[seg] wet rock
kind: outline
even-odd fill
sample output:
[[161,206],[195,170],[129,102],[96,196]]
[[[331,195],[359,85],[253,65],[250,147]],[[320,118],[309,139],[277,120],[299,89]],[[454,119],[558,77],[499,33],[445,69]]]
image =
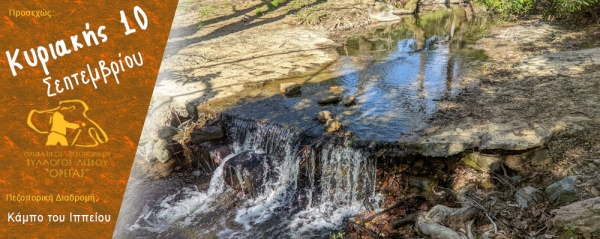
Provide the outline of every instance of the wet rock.
[[330,96],[323,98],[322,98],[318,100],[318,104],[324,104],[322,105],[330,104],[334,104],[340,102],[342,99],[342,97],[338,95],[332,95],[334,96]]
[[219,125],[215,125],[217,126],[213,126],[205,127],[192,131],[191,135],[191,139],[192,143],[196,144],[200,144],[208,141],[217,139],[221,138],[225,136],[225,134],[221,126]]
[[326,122],[325,127],[325,131],[328,132],[334,132],[341,128],[341,123],[340,123],[334,119],[330,119]]
[[548,186],[545,190],[545,192],[549,197],[550,202],[554,205],[562,205],[576,201],[578,199],[577,194],[577,188],[575,187],[575,183],[578,177],[576,176],[569,176],[555,183]]
[[554,227],[562,229],[567,227],[575,229],[574,233],[582,234],[584,238],[595,238],[600,237],[600,197],[593,198],[577,202],[561,207],[554,211],[556,216],[552,220]]
[[177,128],[170,126],[165,126],[159,130],[158,133],[158,137],[161,139],[167,139],[171,138],[175,135],[179,133],[178,132]]
[[344,100],[344,104],[347,108],[348,107],[352,106],[356,104],[356,96],[354,95],[352,96],[351,96]]
[[546,149],[542,149],[534,152],[533,156],[531,159],[531,165],[534,166],[541,166],[549,164],[553,162],[553,160],[549,153],[550,152]]
[[522,209],[527,209],[529,203],[535,203],[541,199],[542,197],[542,192],[539,190],[533,187],[529,186],[517,190],[515,194],[516,201]]
[[150,157],[150,161],[152,161],[156,160],[162,163],[166,162],[171,158],[172,154],[171,149],[170,151],[171,145],[170,140],[164,139],[163,139],[156,141],[153,145],[153,146]]
[[333,119],[332,115],[330,111],[320,111],[318,115],[318,120],[323,123],[326,123],[328,120]]
[[301,86],[296,83],[290,82],[288,83],[281,83],[280,86],[280,91],[287,97],[297,96],[301,94]]
[[461,159],[463,163],[479,171],[487,172],[491,172],[496,171],[500,167],[502,162],[502,158],[498,155],[488,155],[480,154],[476,152],[468,154]]
[[255,197],[261,192],[263,191],[267,183],[275,174],[272,163],[274,158],[267,154],[258,152],[251,150],[246,150],[234,156],[226,162],[224,166],[227,171],[225,177],[225,183],[236,190],[243,191],[244,195]]

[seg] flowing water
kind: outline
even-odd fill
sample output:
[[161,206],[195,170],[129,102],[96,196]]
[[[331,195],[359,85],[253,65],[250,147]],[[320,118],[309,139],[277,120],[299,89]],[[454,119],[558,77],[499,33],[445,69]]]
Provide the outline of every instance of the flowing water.
[[[260,191],[254,195],[244,194],[244,187],[233,200],[237,200],[237,208],[228,212],[222,211],[222,225],[215,224],[204,229],[204,233],[223,238],[245,238],[249,237],[268,238],[302,238],[319,236],[339,229],[343,221],[365,209],[376,207],[378,198],[375,193],[376,173],[376,164],[362,151],[343,146],[339,143],[325,143],[318,147],[302,147],[300,134],[283,128],[267,124],[233,119],[229,126],[229,134],[233,142],[234,153],[224,158],[212,176],[209,188],[205,191],[199,191],[193,186],[184,188],[178,192],[163,199],[157,207],[148,207],[129,230],[146,230],[158,233],[173,233],[172,228],[189,227],[203,221],[214,219],[214,212],[221,209],[224,198],[232,199],[226,192],[233,190],[226,185],[235,187],[237,183],[246,183],[260,177]],[[268,163],[263,161],[259,167],[263,167],[261,173],[248,172],[252,168],[227,167],[229,161],[240,155],[244,157],[249,152],[258,155],[270,155],[272,160]],[[226,174],[239,174],[228,179],[239,179],[230,184],[226,179]],[[238,226],[230,226],[234,221]]]
[[[302,133],[272,124],[234,118],[228,121],[227,134],[234,152],[219,159],[219,165],[214,171],[207,186],[199,188],[194,184],[174,184],[169,188],[174,192],[154,200],[146,200],[140,213],[128,227],[129,235],[174,238],[303,238],[326,237],[344,228],[345,222],[358,213],[377,210],[381,200],[376,190],[377,163],[366,150],[349,147],[344,141],[328,142],[306,136]],[[456,78],[467,63],[486,58],[479,52],[465,49],[465,45],[472,43],[471,35],[476,35],[477,24],[469,25],[472,20],[462,12],[454,10],[438,12],[420,19],[406,18],[402,22],[378,28],[365,35],[351,38],[338,50],[342,56],[340,63],[327,71],[337,71],[339,76],[314,86],[303,87],[303,97],[318,96],[324,87],[342,86],[344,96],[357,95],[357,105],[342,111],[340,121],[360,137],[375,140],[394,140],[401,133],[413,130],[436,110],[436,102],[453,96],[458,92]],[[303,98],[287,98],[283,104],[297,105]]]

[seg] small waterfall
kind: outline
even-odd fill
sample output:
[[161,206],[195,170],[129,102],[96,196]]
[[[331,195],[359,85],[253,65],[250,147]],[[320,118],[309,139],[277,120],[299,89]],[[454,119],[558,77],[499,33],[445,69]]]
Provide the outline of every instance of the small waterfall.
[[231,223],[221,223],[221,227],[206,230],[215,230],[220,238],[256,237],[261,238],[300,238],[326,236],[333,231],[341,229],[344,220],[372,206],[375,199],[376,163],[363,151],[333,143],[321,143],[321,145],[305,146],[309,144],[299,133],[274,125],[236,119],[230,119],[228,127],[228,134],[235,152],[223,160],[212,176],[209,189],[204,193],[188,188],[166,198],[154,209],[142,216],[137,220],[146,222],[146,227],[139,226],[131,229],[144,229],[157,232],[174,225],[181,227],[192,226],[202,215],[212,211],[222,193],[234,191],[240,201],[234,210],[226,213]]

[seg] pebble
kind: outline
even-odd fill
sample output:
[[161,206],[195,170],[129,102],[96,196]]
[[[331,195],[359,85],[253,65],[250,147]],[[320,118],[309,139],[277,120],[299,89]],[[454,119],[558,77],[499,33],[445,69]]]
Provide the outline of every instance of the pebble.
[[598,188],[594,187],[592,187],[590,191],[591,194],[596,197],[600,196],[600,190]]

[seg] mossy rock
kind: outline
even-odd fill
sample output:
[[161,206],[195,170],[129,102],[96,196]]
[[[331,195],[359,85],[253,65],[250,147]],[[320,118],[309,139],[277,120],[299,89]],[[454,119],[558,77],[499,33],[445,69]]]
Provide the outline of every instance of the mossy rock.
[[498,155],[487,155],[481,154],[474,152],[465,155],[461,160],[464,164],[469,166],[479,171],[487,172],[491,172],[495,171],[499,168],[502,163],[502,158]]

